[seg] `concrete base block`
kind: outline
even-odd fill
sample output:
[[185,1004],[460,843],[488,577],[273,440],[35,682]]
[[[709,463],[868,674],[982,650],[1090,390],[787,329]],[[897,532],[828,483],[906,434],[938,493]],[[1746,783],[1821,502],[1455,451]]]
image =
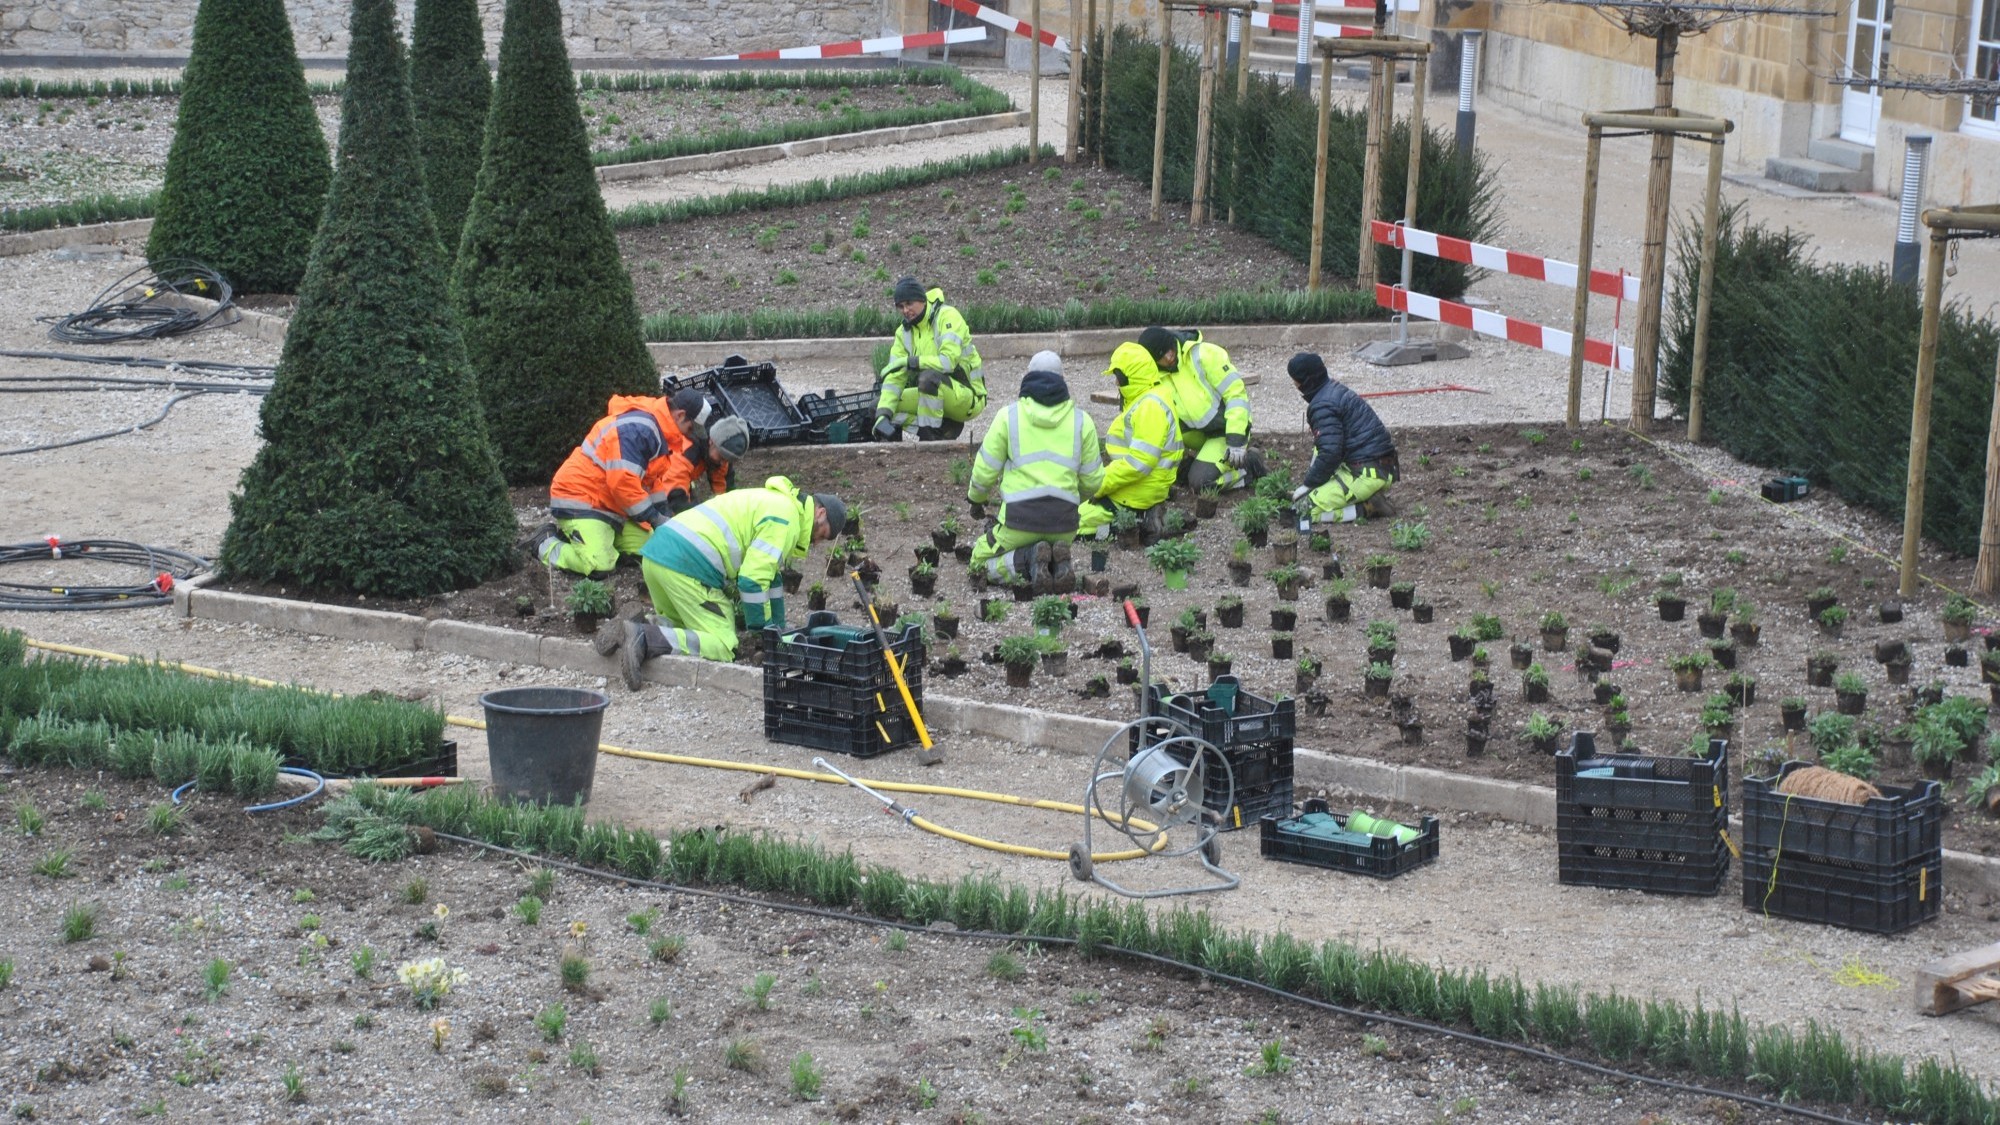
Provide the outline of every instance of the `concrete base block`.
[[197,589],[188,592],[188,615],[215,621],[244,623],[342,639],[372,642],[409,650],[421,649],[425,623],[421,618],[388,612],[326,605],[234,593]]
[[440,619],[427,622],[422,639],[422,647],[431,650],[501,662],[538,666],[541,636],[502,628],[446,619]]

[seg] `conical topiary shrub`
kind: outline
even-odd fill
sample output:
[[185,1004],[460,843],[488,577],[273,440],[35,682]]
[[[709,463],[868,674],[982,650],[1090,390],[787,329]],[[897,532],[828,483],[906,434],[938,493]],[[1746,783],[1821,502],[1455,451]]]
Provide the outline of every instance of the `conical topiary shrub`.
[[310,98],[282,0],[200,0],[166,173],[146,251],[153,264],[186,257],[215,268],[240,292],[295,292],[304,272],[330,178],[328,149]]
[[221,552],[220,569],[231,577],[390,597],[419,597],[482,581],[506,566],[516,525],[485,429],[460,332],[450,306],[438,299],[448,275],[425,194],[402,48],[394,27],[393,0],[355,0],[338,167],[260,426],[265,443],[243,476]]
[[480,386],[489,429],[504,474],[512,484],[543,484],[602,412],[611,393],[658,393],[657,374],[643,340],[633,294],[598,188],[564,44],[558,0],[508,0],[481,170],[458,250],[452,289]]
[[491,78],[486,64],[484,33],[476,0],[417,0],[414,12],[410,59],[410,77],[427,190],[448,259],[454,255],[478,174],[484,130],[491,98]]

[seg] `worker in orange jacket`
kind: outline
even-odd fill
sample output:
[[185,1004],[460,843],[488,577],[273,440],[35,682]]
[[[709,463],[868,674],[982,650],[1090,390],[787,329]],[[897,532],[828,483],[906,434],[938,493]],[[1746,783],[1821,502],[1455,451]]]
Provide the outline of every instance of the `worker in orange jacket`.
[[606,413],[559,468],[551,484],[549,508],[553,518],[524,543],[542,564],[585,575],[611,571],[622,556],[636,557],[652,530],[694,503],[692,487],[698,474],[707,476],[715,493],[726,492],[732,462],[748,450],[749,427],[736,417],[713,418],[713,430],[706,426],[715,409],[698,390],[678,391],[671,400],[654,396],[613,396]]

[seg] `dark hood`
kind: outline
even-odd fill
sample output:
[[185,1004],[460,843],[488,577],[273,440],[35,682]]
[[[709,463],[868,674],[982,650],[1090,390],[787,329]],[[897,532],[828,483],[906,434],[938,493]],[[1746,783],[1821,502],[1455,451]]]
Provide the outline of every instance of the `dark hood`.
[[1065,381],[1059,374],[1043,371],[1031,371],[1023,378],[1020,389],[1020,396],[1034,401],[1044,406],[1053,407],[1070,400],[1070,394]]

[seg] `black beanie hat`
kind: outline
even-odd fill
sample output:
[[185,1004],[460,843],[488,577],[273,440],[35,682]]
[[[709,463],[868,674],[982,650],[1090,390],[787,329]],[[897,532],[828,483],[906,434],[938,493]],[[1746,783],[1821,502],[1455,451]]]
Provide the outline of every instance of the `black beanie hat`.
[[1292,357],[1287,366],[1288,375],[1296,383],[1301,383],[1329,375],[1322,358],[1317,353],[1301,352]]
[[893,301],[897,304],[913,301],[926,301],[926,290],[914,275],[905,275],[896,282],[893,293]]
[[1164,352],[1178,349],[1181,339],[1170,330],[1157,326],[1152,326],[1143,330],[1137,338],[1138,345],[1145,350],[1148,356],[1156,359]]

